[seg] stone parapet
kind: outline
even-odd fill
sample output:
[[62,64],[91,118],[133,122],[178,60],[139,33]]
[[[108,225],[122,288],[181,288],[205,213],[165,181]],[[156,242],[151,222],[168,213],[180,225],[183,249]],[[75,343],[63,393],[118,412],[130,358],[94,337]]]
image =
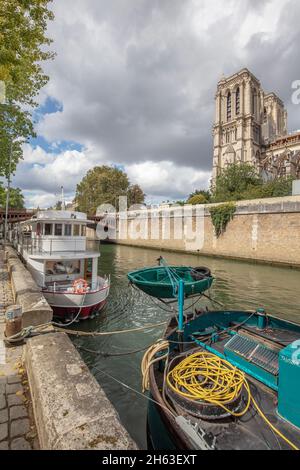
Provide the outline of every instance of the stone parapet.
[[77,450],[81,449],[90,450],[124,450],[137,449],[136,445],[121,423],[118,414],[93,376],[68,337],[65,333],[52,333],[32,338],[27,342],[25,356],[25,360],[33,402],[34,412],[41,448],[53,450]]

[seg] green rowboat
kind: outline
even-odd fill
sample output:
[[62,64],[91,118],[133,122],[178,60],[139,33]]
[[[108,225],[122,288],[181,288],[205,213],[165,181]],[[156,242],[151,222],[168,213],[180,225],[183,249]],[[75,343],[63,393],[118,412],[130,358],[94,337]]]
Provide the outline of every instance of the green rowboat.
[[177,297],[176,286],[174,290],[174,278],[184,280],[184,291],[185,297],[203,293],[211,287],[213,279],[209,271],[204,268],[195,268],[183,266],[168,266],[167,268],[164,266],[155,266],[157,267],[144,268],[140,270],[134,271],[127,274],[129,281],[138,288],[147,294],[155,298],[166,299]]

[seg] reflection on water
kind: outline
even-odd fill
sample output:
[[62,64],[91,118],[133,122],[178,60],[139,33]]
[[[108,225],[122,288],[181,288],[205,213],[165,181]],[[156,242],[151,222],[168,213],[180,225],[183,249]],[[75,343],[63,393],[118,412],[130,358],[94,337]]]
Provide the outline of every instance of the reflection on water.
[[[101,257],[99,269],[100,274],[111,274],[112,287],[107,307],[97,319],[80,324],[80,329],[108,331],[139,327],[149,323],[154,324],[165,320],[171,314],[158,308],[154,301],[134,290],[128,285],[127,272],[144,266],[156,265],[156,259],[162,254],[171,265],[209,266],[215,278],[210,294],[216,301],[223,303],[226,309],[251,309],[263,306],[271,314],[283,317],[300,323],[300,271],[289,269],[265,266],[177,253],[162,253],[158,250],[154,250],[112,245],[101,245]],[[122,386],[96,370],[95,367],[102,369],[119,380],[140,391],[141,387],[140,372],[140,364],[143,353],[121,356],[122,352],[136,350],[151,344],[162,335],[163,327],[151,331],[103,337],[75,339],[75,343],[84,347],[103,352],[108,352],[116,356],[97,356],[84,352],[83,356],[119,413],[123,423],[140,447],[145,448],[145,436],[147,400]],[[207,305],[212,308],[208,300],[197,305]]]

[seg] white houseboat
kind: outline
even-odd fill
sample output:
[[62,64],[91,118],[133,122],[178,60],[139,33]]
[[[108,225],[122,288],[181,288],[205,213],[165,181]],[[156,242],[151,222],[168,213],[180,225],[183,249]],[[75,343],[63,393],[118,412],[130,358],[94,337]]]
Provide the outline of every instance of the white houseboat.
[[100,255],[99,251],[87,251],[86,228],[89,221],[84,213],[78,212],[48,210],[39,212],[30,220],[20,224],[19,229],[15,236],[14,242],[18,251],[26,263],[27,267],[53,310],[55,317],[59,317],[65,320],[75,319],[85,319],[94,316],[105,306],[110,288],[110,277],[98,277],[98,260]]

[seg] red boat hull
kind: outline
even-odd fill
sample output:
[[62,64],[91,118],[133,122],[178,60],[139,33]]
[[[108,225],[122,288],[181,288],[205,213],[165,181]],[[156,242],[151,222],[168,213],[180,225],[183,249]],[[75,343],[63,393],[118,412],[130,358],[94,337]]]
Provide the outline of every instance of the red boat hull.
[[[51,306],[53,313],[53,317],[66,320],[71,320],[79,313],[79,308],[73,307],[61,307]],[[107,301],[106,299],[95,305],[90,306],[82,307],[79,315],[78,320],[84,320],[92,317],[99,313],[106,306]]]

